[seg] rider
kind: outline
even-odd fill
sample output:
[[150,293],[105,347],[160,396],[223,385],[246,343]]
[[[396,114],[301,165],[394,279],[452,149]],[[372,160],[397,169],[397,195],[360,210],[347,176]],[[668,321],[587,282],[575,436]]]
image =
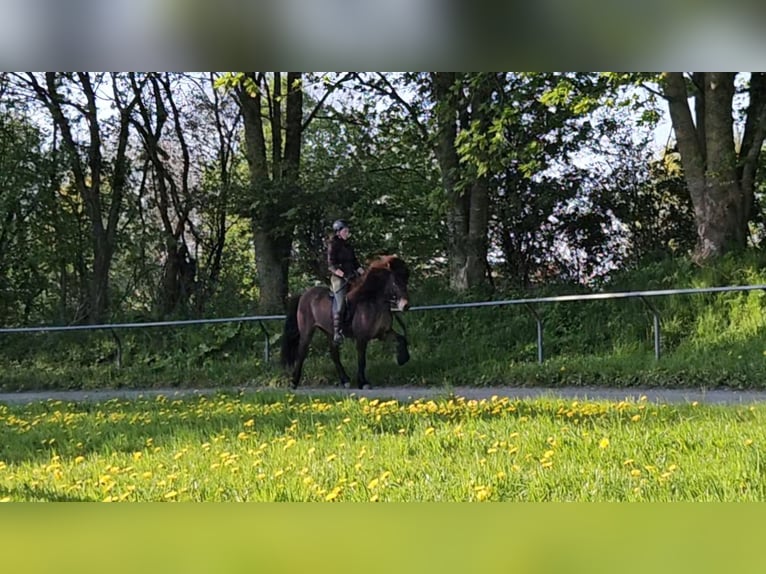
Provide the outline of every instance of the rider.
[[341,328],[348,282],[357,276],[362,274],[364,270],[359,264],[353,248],[348,241],[350,230],[348,223],[340,218],[333,223],[333,235],[328,243],[327,256],[328,267],[331,274],[331,287],[334,294],[332,311],[333,319],[333,342],[338,346],[343,339]]

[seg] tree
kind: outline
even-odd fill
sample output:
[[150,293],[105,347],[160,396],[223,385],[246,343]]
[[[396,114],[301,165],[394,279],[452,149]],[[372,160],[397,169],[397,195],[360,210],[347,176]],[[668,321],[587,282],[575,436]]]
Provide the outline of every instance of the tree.
[[[48,185],[48,171],[51,167],[50,156],[42,151],[40,130],[21,115],[3,109],[0,113],[0,324],[45,320],[55,302],[57,264],[60,259],[62,238],[66,235],[60,227],[61,218],[55,195],[57,190]],[[67,281],[62,278],[60,285],[64,289]]]
[[[688,189],[693,204],[697,231],[697,242],[694,255],[698,261],[703,261],[746,246],[748,237],[748,225],[754,214],[754,190],[759,157],[766,133],[766,73],[751,72],[748,90],[748,103],[744,119],[744,130],[740,145],[735,142],[733,110],[736,72],[694,72],[688,77],[680,72],[667,72],[662,76],[662,91],[667,100]],[[689,105],[689,97],[694,99],[694,116]]]
[[[152,186],[155,193],[155,205],[162,225],[165,253],[165,258],[159,298],[161,315],[167,315],[179,309],[188,309],[196,281],[196,261],[185,240],[184,232],[192,226],[190,215],[194,205],[192,194],[194,183],[192,172],[192,156],[187,138],[188,130],[174,95],[177,89],[170,74],[148,73],[142,83],[135,73],[129,73],[130,82],[137,101],[137,112],[131,120],[141,138],[147,159],[144,169],[152,173]],[[144,93],[144,83],[148,93]],[[169,120],[170,127],[165,126]]]
[[435,106],[436,138],[436,154],[441,172],[443,185],[448,201],[447,223],[449,231],[449,243],[448,252],[451,288],[461,292],[487,283],[487,260],[489,208],[489,175],[486,169],[477,169],[481,164],[482,157],[474,157],[475,162],[462,162],[458,149],[458,140],[461,130],[473,129],[480,133],[487,133],[490,122],[489,109],[496,79],[490,74],[478,73],[472,76],[455,72],[431,72],[431,91]]
[[289,72],[284,76],[279,72],[244,72],[223,77],[219,85],[232,88],[242,111],[245,136],[245,146],[250,172],[250,196],[245,209],[251,218],[259,289],[261,312],[283,312],[287,296],[289,265],[294,235],[295,222],[292,215],[301,201],[300,171],[303,134],[330,94],[351,75],[345,75],[333,81],[328,76],[319,82],[324,92],[310,112],[304,116],[304,94],[306,78],[302,72]]
[[495,73],[431,72],[396,76],[380,73],[372,75],[356,75],[359,84],[388,99],[394,107],[402,109],[419,130],[423,145],[432,152],[440,171],[443,194],[444,215],[447,229],[446,248],[450,287],[458,292],[488,284],[487,256],[488,244],[487,235],[489,216],[489,175],[484,167],[483,145],[470,146],[473,153],[467,155],[464,134],[471,130],[485,134],[490,127],[492,98],[495,93],[497,78]]
[[[109,273],[116,246],[117,235],[129,170],[127,155],[131,115],[137,102],[136,96],[125,98],[120,74],[61,73],[47,72],[42,80],[35,74],[29,73],[22,77],[49,111],[61,134],[63,147],[68,157],[74,186],[82,199],[90,228],[92,260],[89,276],[89,291],[82,318],[92,323],[100,323],[105,319],[109,306]],[[116,110],[115,126],[108,126],[100,116],[102,105],[100,99],[107,97]],[[108,153],[105,140],[111,131],[115,133],[114,151],[109,162],[104,154]],[[81,134],[87,134],[83,145],[78,139]],[[103,96],[103,90],[112,92],[110,96]]]

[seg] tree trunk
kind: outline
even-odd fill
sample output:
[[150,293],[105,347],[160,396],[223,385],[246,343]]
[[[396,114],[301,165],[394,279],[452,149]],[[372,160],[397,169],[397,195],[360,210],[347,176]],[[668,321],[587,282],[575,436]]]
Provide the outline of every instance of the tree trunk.
[[[284,150],[282,147],[282,86],[273,89],[274,96],[264,104],[262,94],[267,93],[267,79],[264,74],[246,73],[245,78],[257,89],[240,89],[238,93],[243,113],[253,206],[251,216],[261,311],[267,313],[283,313],[288,291],[288,276],[293,234],[292,224],[284,220],[284,213],[294,201],[298,188],[298,180],[302,132],[302,72],[288,72],[285,118]],[[272,133],[271,171],[267,159],[266,140],[262,118],[264,111],[268,114],[270,128],[280,133]],[[281,82],[281,74],[275,74],[275,81]]]
[[457,123],[459,110],[458,99],[455,93],[457,77],[456,72],[433,72],[432,77],[432,87],[436,108],[436,154],[441,174],[442,184],[449,203],[447,216],[448,240],[448,262],[450,287],[458,291],[463,291],[469,288],[465,272],[467,257],[466,251],[468,218],[467,194],[459,188],[459,158],[455,143],[457,136]]
[[755,76],[756,97],[748,112],[748,123],[752,125],[738,156],[733,135],[732,106],[735,74],[730,72],[695,73],[693,77],[698,88],[695,108],[699,116],[695,125],[688,103],[688,93],[683,73],[675,72],[665,74],[664,91],[669,103],[670,114],[680,153],[686,181],[694,209],[698,238],[693,258],[702,261],[722,255],[728,251],[742,248],[746,245],[753,193],[753,179],[761,146],[763,142],[765,121],[762,100],[757,97],[763,89],[763,79]]
[[474,174],[476,170],[461,166],[460,159],[456,146],[458,131],[458,119],[462,118],[466,128],[472,121],[478,121],[481,129],[488,127],[489,120],[483,107],[489,99],[491,89],[486,81],[480,80],[471,85],[470,101],[461,96],[458,84],[462,79],[454,72],[434,72],[431,77],[433,94],[436,105],[436,154],[441,173],[443,187],[449,203],[447,217],[448,237],[448,258],[450,287],[457,291],[463,291],[487,284],[487,240],[489,209],[489,182],[487,176]]

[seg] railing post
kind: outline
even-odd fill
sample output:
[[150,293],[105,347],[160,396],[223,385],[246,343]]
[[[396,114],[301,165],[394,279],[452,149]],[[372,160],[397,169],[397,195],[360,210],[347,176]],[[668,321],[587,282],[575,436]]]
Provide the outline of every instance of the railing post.
[[655,306],[645,297],[642,295],[640,298],[653,315],[653,329],[654,343],[655,359],[659,360],[661,355],[660,340],[660,317],[659,312]]
[[541,317],[533,306],[527,303],[525,303],[526,308],[528,309],[535,319],[537,327],[537,347],[538,363],[543,364],[543,323]]
[[270,360],[270,338],[269,333],[264,324],[260,319],[258,322],[262,331],[264,334],[264,362],[269,364]]
[[117,346],[117,351],[115,359],[115,364],[117,369],[121,369],[122,365],[122,350],[121,341],[114,329],[110,329],[111,334]]

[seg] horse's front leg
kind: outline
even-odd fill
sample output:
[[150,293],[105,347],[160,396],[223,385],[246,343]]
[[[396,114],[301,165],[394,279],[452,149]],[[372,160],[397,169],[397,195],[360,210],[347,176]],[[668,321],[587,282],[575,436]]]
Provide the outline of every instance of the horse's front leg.
[[393,330],[389,330],[381,340],[389,341],[394,340],[396,345],[396,361],[399,366],[406,364],[410,358],[408,347],[408,342],[405,336],[400,334]]
[[366,352],[368,343],[367,339],[359,338],[356,343],[358,359],[357,374],[357,380],[358,388],[363,389],[367,389],[371,388],[371,385],[365,374],[366,368]]
[[340,381],[340,385],[346,388],[350,388],[350,379],[345,370],[343,366],[340,358],[340,354],[339,347],[335,345],[330,340],[330,354],[333,362],[336,368]]
[[395,332],[394,333],[396,340],[397,364],[401,366],[408,362],[410,358],[410,355],[408,349],[408,342],[405,336]]

